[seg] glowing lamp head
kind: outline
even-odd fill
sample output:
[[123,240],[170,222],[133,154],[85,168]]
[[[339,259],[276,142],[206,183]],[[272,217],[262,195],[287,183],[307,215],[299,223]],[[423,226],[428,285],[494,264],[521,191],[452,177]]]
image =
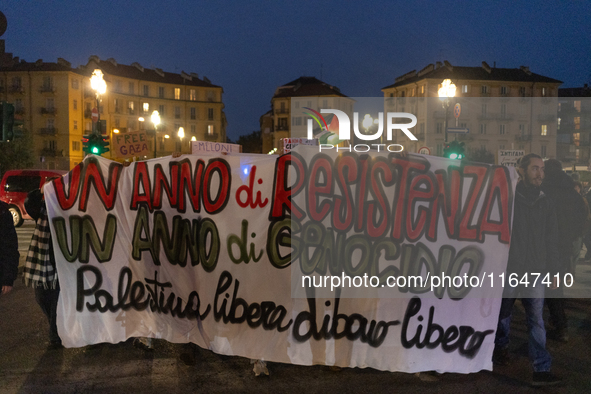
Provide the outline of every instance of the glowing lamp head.
[[101,70],[99,69],[95,69],[90,79],[91,84],[91,88],[98,94],[101,95],[105,93],[106,91],[106,83],[103,78],[103,74]]
[[160,116],[158,111],[155,110],[151,115],[151,120],[154,125],[157,126],[160,124],[161,120]]
[[442,82],[441,87],[438,91],[438,95],[441,100],[447,99],[448,98],[455,97],[456,89],[456,85],[452,83],[451,79],[446,79]]

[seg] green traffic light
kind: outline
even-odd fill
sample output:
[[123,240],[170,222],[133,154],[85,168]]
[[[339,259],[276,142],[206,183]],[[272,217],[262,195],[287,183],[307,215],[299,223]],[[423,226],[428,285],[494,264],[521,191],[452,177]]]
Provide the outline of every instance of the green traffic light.
[[94,154],[98,154],[99,152],[99,148],[95,146],[93,147],[92,148],[92,153]]
[[459,158],[457,153],[450,153],[449,158],[452,159],[457,159]]

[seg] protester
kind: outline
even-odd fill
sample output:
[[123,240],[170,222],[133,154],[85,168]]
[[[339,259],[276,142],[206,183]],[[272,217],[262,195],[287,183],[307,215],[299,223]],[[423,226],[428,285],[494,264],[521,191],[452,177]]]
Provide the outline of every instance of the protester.
[[[557,220],[553,205],[550,200],[540,189],[544,175],[544,163],[540,156],[533,154],[528,154],[521,159],[517,168],[521,178],[517,185],[515,196],[513,227],[507,267],[506,279],[513,273],[520,278],[531,273],[554,274],[556,270],[555,263],[558,259],[557,238]],[[538,281],[534,286],[531,280],[529,286],[522,284],[512,288],[506,280],[495,339],[495,348],[493,354],[493,362],[498,365],[507,365],[510,361],[508,349],[512,311],[516,298],[520,296],[526,314],[529,339],[529,356],[533,366],[532,386],[538,386],[559,384],[562,380],[550,372],[551,357],[546,348],[546,334],[543,317],[544,295],[545,285]]]
[[[545,162],[545,178],[540,189],[552,200],[556,211],[558,227],[559,271],[561,279],[566,272],[573,274],[575,265],[574,254],[579,255],[581,248],[581,242],[587,216],[583,197],[575,191],[575,183],[571,177],[563,171],[561,163],[555,159],[550,159]],[[555,289],[546,289],[546,303],[550,312],[550,322],[554,329],[550,337],[563,342],[568,342],[567,319],[564,309],[564,301],[563,286],[559,286]]]
[[18,240],[12,216],[6,203],[0,201],[0,295],[7,295],[12,289],[13,283],[17,276],[19,260],[20,255],[18,251]]
[[34,288],[36,300],[49,321],[49,339],[50,343],[48,349],[58,349],[63,347],[57,329],[56,319],[58,298],[60,290],[58,280],[52,242],[46,207],[43,195],[43,189],[48,183],[41,188],[31,191],[25,201],[25,208],[28,214],[36,221],[36,225],[26,259],[23,278],[25,285]]

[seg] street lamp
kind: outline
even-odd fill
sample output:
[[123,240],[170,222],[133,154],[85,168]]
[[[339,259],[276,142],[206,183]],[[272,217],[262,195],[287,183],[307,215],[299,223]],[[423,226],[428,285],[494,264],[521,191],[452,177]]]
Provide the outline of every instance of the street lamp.
[[438,94],[441,101],[442,99],[442,104],[445,109],[445,143],[447,143],[448,114],[448,109],[451,103],[451,98],[455,97],[456,89],[456,85],[452,83],[451,79],[445,79],[442,83],[440,89],[439,87]]
[[184,129],[183,127],[179,127],[178,132],[179,133],[177,133],[180,140],[180,151],[182,154],[182,140],[185,136]]
[[156,109],[151,115],[151,120],[154,125],[154,158],[158,157],[157,156],[157,126],[160,124],[161,120],[159,113]]
[[96,134],[101,135],[103,130],[100,130],[100,96],[106,93],[106,83],[103,78],[103,72],[99,69],[95,69],[90,79],[91,87],[95,92],[96,98],[98,117],[97,121]]

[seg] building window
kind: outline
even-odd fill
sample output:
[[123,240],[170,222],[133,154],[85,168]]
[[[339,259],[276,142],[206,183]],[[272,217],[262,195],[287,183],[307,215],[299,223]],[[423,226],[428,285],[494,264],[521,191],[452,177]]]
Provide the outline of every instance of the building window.
[[547,125],[541,125],[541,134],[542,136],[546,136],[547,134]]
[[174,96],[175,100],[180,100],[181,90],[180,88],[174,88]]
[[46,124],[47,128],[50,129],[54,129],[54,119],[47,119]]
[[21,77],[13,77],[12,80],[12,89],[15,90],[21,89],[22,85],[22,81]]
[[209,135],[213,135],[214,133],[214,125],[208,125],[208,133]]
[[548,92],[547,88],[543,87],[542,88],[541,93],[542,91],[542,97],[546,97]]
[[72,89],[79,89],[79,83],[78,79],[72,79],[71,84]]
[[191,120],[195,120],[196,118],[196,109],[195,107],[191,107],[190,110],[190,118]]
[[78,130],[78,121],[73,121],[73,128],[74,130]]
[[73,100],[73,109],[76,110],[77,110],[77,100]]
[[295,103],[295,108],[298,109],[300,108],[300,103],[301,102],[297,101]]
[[420,134],[424,135],[425,133],[425,124],[422,122],[420,125]]
[[213,102],[214,100],[214,92],[212,90],[208,90],[207,93],[207,100]]
[[499,124],[499,133],[500,135],[504,135],[506,130],[506,126],[505,124],[501,124],[500,126]]
[[439,122],[436,125],[436,134],[442,134],[443,128],[443,123]]
[[121,113],[121,100],[116,98],[114,101],[115,113]]
[[123,91],[122,85],[122,81],[120,80],[116,80],[115,82],[115,86],[114,91],[120,93]]
[[149,85],[143,85],[143,96],[148,97],[149,95]]
[[324,109],[328,108],[328,100],[323,100],[322,104],[323,102],[322,108],[326,108]]
[[526,97],[526,88],[524,87],[520,87],[519,89],[519,93],[520,97]]
[[180,119],[181,117],[181,108],[179,106],[175,106],[174,110],[175,112],[175,119]]
[[160,98],[164,98],[165,96],[165,91],[164,87],[160,87],[162,86],[158,87],[158,97]]
[[208,108],[208,120],[214,120],[214,109],[212,108]]
[[480,134],[481,134],[485,135],[486,133],[486,124],[480,124]]
[[501,116],[503,119],[506,118],[506,104],[501,104],[501,109],[500,107],[501,112]]
[[46,76],[44,77],[43,78],[43,83],[42,87],[43,91],[52,91],[53,89],[53,78],[50,76]]
[[127,127],[129,131],[132,131],[136,129],[136,124],[134,119],[128,119],[127,123]]
[[196,101],[197,100],[196,91],[195,89],[190,89],[189,94],[189,100],[194,101]]
[[120,118],[116,117],[114,120],[114,124],[115,128],[119,128],[120,126]]
[[49,110],[53,110],[54,108],[54,99],[52,98],[47,98],[46,101],[46,109]]
[[499,146],[499,150],[504,150],[505,149],[505,145],[504,144],[500,144]]
[[557,118],[557,130],[560,130],[561,120],[561,118]]
[[134,101],[128,101],[128,113],[131,115],[135,114],[134,113]]
[[541,145],[541,155],[543,158],[547,156],[547,149],[546,145]]
[[580,130],[581,118],[579,117],[574,117],[573,122],[574,120],[574,129],[576,130]]
[[128,93],[130,94],[134,94],[134,84],[133,82],[129,82],[128,87]]
[[161,116],[164,115],[165,111],[165,106],[163,105],[159,105],[159,113]]
[[576,112],[581,112],[581,102],[580,100],[576,100],[573,102],[573,106]]
[[487,112],[487,104],[481,104],[481,114],[482,116],[486,116]]
[[519,124],[519,134],[523,136],[524,134],[525,136],[525,124]]
[[482,85],[481,88],[481,94],[484,95],[488,95],[489,91],[489,87],[486,85]]
[[190,130],[191,134],[196,134],[196,126],[195,124],[191,124],[190,126]]
[[142,107],[144,114],[147,114],[149,111],[149,103],[145,102],[144,102]]
[[461,93],[468,93],[468,85],[461,85]]
[[295,126],[301,126],[302,124],[302,117],[296,117],[292,118],[295,119]]
[[92,129],[92,123],[90,122],[86,122],[85,125],[85,130],[86,132],[90,132]]
[[437,145],[436,143],[436,155],[438,156],[442,156],[443,154],[443,145],[438,143]]
[[500,94],[503,96],[507,96],[508,92],[508,88],[505,86],[501,86],[500,89]]
[[80,151],[80,141],[72,141],[72,150],[75,151]]
[[421,94],[424,94],[425,92],[425,86],[423,86],[425,85],[421,86]]

